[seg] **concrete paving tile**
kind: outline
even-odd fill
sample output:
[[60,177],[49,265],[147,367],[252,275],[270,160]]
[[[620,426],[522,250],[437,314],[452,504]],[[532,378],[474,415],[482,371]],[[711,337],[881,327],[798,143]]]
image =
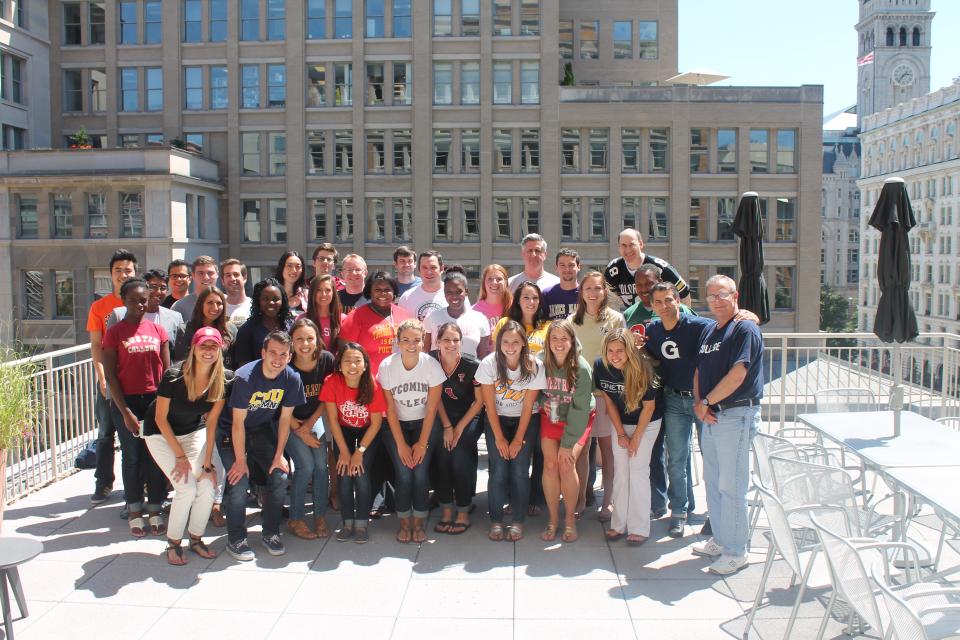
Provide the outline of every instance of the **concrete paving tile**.
[[[632,622],[637,638],[655,638],[659,640],[689,640],[693,638],[700,640],[731,640],[731,633],[725,628],[730,625],[726,619],[689,619],[681,622],[677,620],[637,619]],[[739,640],[741,636],[736,634],[734,637]],[[742,623],[739,628],[742,629]]]
[[497,544],[482,539],[474,544],[423,544],[413,566],[413,579],[470,579],[477,578],[498,580],[500,579],[513,579],[515,550],[513,545],[507,543]]
[[550,619],[561,620],[581,618],[587,610],[592,617],[611,620],[628,618],[628,612],[619,580],[593,580],[587,581],[559,579],[544,579],[540,580],[517,580],[515,584],[515,619]]
[[634,548],[615,543],[612,547],[612,556],[618,575],[625,579],[679,579],[702,580],[706,577],[704,570],[710,564],[709,560],[692,555],[689,546],[670,547],[657,545]]
[[266,637],[270,640],[288,640],[299,637],[350,638],[358,637],[358,630],[363,630],[359,636],[366,640],[390,640],[396,618],[392,616],[376,616],[371,610],[371,615],[355,616],[339,615],[306,614],[285,612],[281,614],[270,632]]
[[412,618],[417,619],[434,617],[457,618],[510,618],[513,614],[513,580],[455,580],[427,579],[411,581],[407,589],[399,613],[400,618]]
[[31,600],[28,595],[27,602],[27,610],[29,615],[25,618],[19,619],[22,614],[17,608],[15,601],[11,597],[11,614],[14,619],[13,625],[15,634],[13,635],[18,636],[26,629],[40,620],[48,612],[55,607],[59,603],[53,601]]
[[123,564],[114,562],[106,566],[80,585],[65,598],[68,602],[96,602],[108,599],[111,604],[148,604],[152,606],[169,607],[179,599],[187,589],[196,584],[202,567],[187,565],[179,568],[169,565],[149,565],[130,563]]
[[57,602],[62,601],[81,584],[107,565],[107,562],[88,563],[72,562],[55,562],[42,560],[42,555],[36,559],[19,567],[19,573],[26,597],[30,600]]
[[457,640],[488,640],[492,638],[506,638],[511,636],[513,632],[513,621],[509,619],[445,618],[423,619],[399,618],[394,628],[391,640],[421,640],[425,638],[457,638]]
[[180,598],[172,606],[178,609],[198,609],[261,612],[273,613],[283,611],[297,592],[305,577],[300,574],[272,571],[252,572],[209,572],[201,574],[198,582],[182,593]]
[[416,545],[403,545],[394,541],[391,535],[372,531],[371,540],[367,543],[360,545],[351,541],[341,542],[331,539],[324,547],[309,569],[312,574],[364,577],[384,576],[399,577],[409,577],[419,550]]
[[169,609],[142,636],[142,640],[165,640],[178,637],[205,638],[243,638],[255,639],[266,638],[282,614],[274,613],[186,609]]
[[515,575],[517,579],[562,578],[575,579],[616,580],[617,576],[610,551],[606,546],[601,547],[579,546],[579,540],[575,543],[555,543],[547,549],[518,546],[516,553],[516,566]]
[[218,557],[211,563],[209,571],[246,572],[254,572],[262,570],[304,574],[309,570],[329,540],[303,540],[290,535],[282,535],[281,539],[287,551],[283,556],[272,556],[266,550],[262,542],[260,533],[248,537],[248,542],[257,557],[252,561],[243,562],[236,560],[226,552],[227,537],[215,542],[208,541],[209,545],[218,553]]
[[628,604],[631,615],[634,619],[691,619],[691,612],[697,612],[696,618],[707,618],[734,617],[741,614],[743,610],[721,579],[708,578],[701,582],[690,580],[628,580],[623,587],[623,593]]
[[[618,620],[596,619],[570,619],[560,620],[546,619],[524,620],[519,619],[514,622],[514,640],[531,640],[543,638],[563,638],[567,640],[596,640],[602,638],[625,640],[637,638],[632,622],[627,619]],[[582,612],[592,616],[592,613]]]
[[375,615],[382,616],[396,616],[400,608],[409,581],[409,576],[393,576],[361,577],[327,574],[316,574],[310,573],[305,578],[286,608],[286,612],[336,616],[340,615],[355,616]]
[[23,640],[46,640],[63,637],[66,630],[72,638],[96,638],[96,640],[127,640],[138,637],[161,617],[165,610],[161,607],[153,607],[129,605],[109,605],[101,603],[73,603],[61,602],[42,615],[34,624],[27,627],[22,634],[17,633],[17,637]]

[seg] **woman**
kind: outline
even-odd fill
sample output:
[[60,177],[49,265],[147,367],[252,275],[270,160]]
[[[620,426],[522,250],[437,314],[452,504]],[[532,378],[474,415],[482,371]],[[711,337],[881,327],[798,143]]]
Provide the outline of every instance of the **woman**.
[[436,342],[438,328],[443,324],[452,322],[460,326],[462,337],[461,347],[462,352],[481,359],[490,353],[491,347],[489,319],[481,313],[466,306],[468,287],[468,281],[461,267],[451,266],[445,271],[443,277],[444,296],[448,306],[431,312],[424,321],[425,334],[424,341],[424,350],[428,352],[432,349]]
[[512,304],[513,296],[508,283],[509,274],[505,268],[498,264],[491,264],[484,269],[481,278],[481,287],[477,302],[471,308],[481,313],[489,319],[491,334],[505,312]]
[[[581,354],[588,363],[592,363],[602,355],[601,348],[603,338],[613,330],[626,327],[622,313],[609,308],[608,291],[603,274],[597,271],[589,271],[583,278],[580,285],[577,311],[570,318],[581,347]],[[604,401],[597,401],[592,433],[596,446],[578,460],[577,472],[580,479],[580,491],[577,512],[583,512],[591,475],[596,472],[592,468],[595,449],[599,449],[601,460],[603,499],[599,514],[600,522],[609,522],[614,477],[616,472],[613,460],[612,424]]]
[[371,302],[352,311],[343,322],[338,338],[342,342],[355,342],[361,345],[369,355],[372,374],[375,376],[382,361],[393,352],[397,335],[396,327],[411,316],[407,311],[393,302],[397,299],[398,287],[396,280],[383,271],[377,271],[369,276],[365,284],[362,295]]
[[521,325],[515,321],[508,319],[497,333],[495,351],[480,362],[475,378],[481,385],[487,421],[485,432],[489,461],[489,477],[488,484],[489,510],[492,523],[488,536],[491,541],[504,540],[503,506],[509,499],[513,506],[513,521],[506,530],[506,540],[515,541],[522,539],[530,491],[530,461],[539,419],[533,411],[539,391],[545,387],[544,369],[541,362],[531,355],[527,337]]
[[363,347],[356,343],[342,344],[335,363],[336,371],[326,378],[321,389],[319,398],[324,404],[326,424],[333,438],[337,452],[336,470],[339,477],[342,525],[336,536],[337,541],[346,541],[353,538],[356,543],[366,543],[369,539],[367,527],[372,498],[372,488],[369,469],[377,447],[377,436],[380,431],[383,413],[386,409],[382,393],[371,372],[369,358]]
[[346,316],[342,311],[334,277],[328,274],[315,276],[310,284],[306,311],[297,318],[307,318],[314,322],[320,330],[323,347],[331,352],[335,351],[341,326]]
[[185,361],[166,370],[158,387],[156,400],[148,408],[144,421],[145,442],[152,456],[169,480],[175,491],[169,515],[167,558],[168,564],[180,566],[187,563],[181,544],[184,530],[188,530],[190,538],[189,549],[202,558],[211,559],[217,556],[201,539],[215,498],[217,479],[213,461],[215,432],[218,418],[224,406],[228,388],[234,374],[225,368],[222,355],[224,343],[220,331],[213,327],[200,327],[193,335]]
[[208,287],[198,297],[191,319],[185,324],[174,346],[173,359],[176,363],[182,361],[187,357],[194,333],[202,327],[213,327],[221,334],[225,359],[224,366],[229,369],[231,365],[230,356],[230,348],[235,340],[237,332],[237,326],[230,322],[226,312],[227,301],[225,293],[216,287]]
[[544,459],[542,482],[549,518],[541,537],[545,541],[556,540],[559,518],[559,501],[562,493],[565,508],[565,518],[562,539],[565,543],[578,540],[576,524],[576,507],[579,495],[579,482],[576,465],[584,446],[588,444],[594,407],[592,375],[592,368],[581,355],[572,323],[568,320],[556,320],[551,323],[547,333],[547,348],[542,355],[545,366],[546,388],[541,394],[540,425],[540,441]]
[[395,477],[395,502],[399,525],[396,538],[401,543],[426,541],[425,521],[429,514],[430,460],[436,447],[439,433],[434,427],[441,398],[441,386],[446,378],[440,364],[423,350],[424,328],[417,319],[408,319],[401,323],[397,330],[398,353],[391,354],[382,362],[377,375],[387,408],[386,417],[389,429],[383,434],[383,440],[393,462]]
[[293,250],[282,253],[273,277],[281,284],[289,302],[290,309],[296,313],[306,311],[308,304],[308,294],[303,260],[298,252]]
[[166,478],[147,450],[145,443],[140,437],[140,423],[154,399],[164,371],[170,367],[170,356],[168,335],[162,327],[144,318],[148,297],[147,283],[141,278],[132,278],[121,285],[120,296],[126,309],[125,317],[106,331],[102,343],[103,366],[110,392],[112,418],[121,443],[124,496],[128,514],[128,523],[131,534],[138,538],[146,535],[143,513],[144,484],[147,486],[147,509],[150,532],[154,535],[163,535],[166,529],[161,511],[166,492]]
[[[318,396],[324,379],[334,371],[334,356],[322,346],[319,329],[310,319],[302,318],[294,323],[291,330],[293,353],[291,364],[299,374],[304,386],[306,403],[294,408],[291,432],[284,449],[293,461],[294,471],[290,489],[290,515],[287,525],[290,531],[299,538],[307,539],[326,538],[329,534],[325,517],[328,499],[328,485],[327,450],[324,425],[322,420],[323,408]],[[305,521],[307,488],[312,479],[313,531]]]
[[233,363],[238,368],[260,357],[264,340],[271,331],[278,330],[289,331],[292,322],[286,294],[278,281],[273,278],[266,278],[255,285],[252,298],[253,302],[250,316],[238,330],[234,347]]
[[549,319],[540,288],[534,282],[524,281],[515,291],[512,302],[503,318],[499,320],[492,333],[494,340],[503,326],[509,321],[514,321],[522,326],[527,337],[531,354],[535,355],[543,351],[547,329],[549,325]]
[[602,342],[602,356],[594,362],[594,387],[600,391],[616,435],[616,444],[613,449],[614,465],[616,469],[613,485],[613,508],[611,526],[606,535],[608,540],[617,540],[627,534],[627,543],[636,546],[644,543],[649,536],[651,499],[650,478],[650,459],[653,446],[659,432],[662,411],[656,379],[651,363],[635,348],[632,336],[623,327],[609,332]]

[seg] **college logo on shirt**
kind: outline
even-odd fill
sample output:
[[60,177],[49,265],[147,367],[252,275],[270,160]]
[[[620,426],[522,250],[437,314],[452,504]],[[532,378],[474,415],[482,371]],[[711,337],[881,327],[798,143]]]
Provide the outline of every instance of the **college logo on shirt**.
[[661,346],[661,355],[666,359],[679,359],[681,356],[678,346],[673,340],[665,340]]
[[127,353],[147,353],[159,351],[161,342],[159,338],[155,336],[143,335],[138,334],[131,337],[121,343]]
[[372,331],[374,339],[380,341],[376,351],[381,354],[390,354],[392,350],[395,333],[394,327],[392,323],[382,323],[374,326]]
[[523,400],[526,390],[524,389],[513,389],[510,381],[508,380],[504,382],[498,382],[495,387],[495,394],[501,397],[503,401],[518,402]]
[[436,310],[443,308],[441,305],[433,301],[429,301],[419,306],[417,312],[417,318],[422,321],[431,313]]
[[619,395],[623,393],[623,383],[611,383],[604,380],[599,380],[598,385],[601,390],[609,394],[614,394]]
[[272,389],[268,391],[258,391],[253,393],[250,398],[248,405],[248,410],[254,411],[264,409],[271,410],[276,409],[280,406],[284,393],[284,389]]
[[711,344],[706,344],[701,347],[700,351],[700,355],[707,355],[719,351],[721,345],[721,341]]
[[358,404],[351,400],[347,400],[339,405],[339,413],[344,422],[352,426],[362,426],[369,420],[370,414],[366,406]]

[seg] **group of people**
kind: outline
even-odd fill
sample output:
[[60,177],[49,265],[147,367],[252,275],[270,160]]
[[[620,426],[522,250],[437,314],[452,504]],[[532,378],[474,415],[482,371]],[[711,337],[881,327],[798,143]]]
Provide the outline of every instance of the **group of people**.
[[[556,275],[546,270],[547,243],[536,233],[522,239],[523,271],[512,276],[497,263],[483,269],[476,301],[469,301],[470,283],[462,267],[444,264],[439,252],[397,248],[392,271],[369,271],[362,255],[339,257],[335,246],[323,243],[312,253],[313,278],[298,251],[282,254],[274,275],[257,282],[246,296],[247,267],[234,258],[219,263],[206,256],[138,273],[136,256],[120,249],[110,261],[113,292],[92,304],[87,324],[99,387],[96,410],[99,426],[94,504],[106,501],[113,488],[114,432],[120,436],[125,509],[132,536],[166,535],[168,563],[185,564],[184,530],[190,551],[207,559],[216,554],[203,540],[208,521],[227,528],[227,553],[241,561],[255,558],[247,539],[246,509],[254,498],[262,505],[262,545],[270,555],[284,554],[281,527],[289,494],[288,531],[299,538],[365,542],[376,495],[382,496],[397,514],[397,542],[424,542],[431,503],[439,507],[438,533],[460,535],[469,529],[477,486],[478,440],[486,438],[489,540],[520,540],[529,517],[547,509],[542,540],[577,541],[577,522],[591,502],[596,471],[601,471],[603,491],[597,517],[607,524],[606,538],[640,546],[650,536],[650,520],[670,513],[669,535],[683,537],[694,505],[690,474],[690,444],[696,429],[703,454],[710,538],[693,552],[714,559],[711,572],[729,574],[746,565],[748,450],[759,423],[763,340],[754,315],[738,309],[736,283],[722,274],[707,280],[705,297],[713,320],[696,315],[687,305],[690,289],[672,265],[646,253],[639,232],[626,228],[619,236],[620,255],[603,270],[582,272],[577,251],[563,247],[555,255]],[[326,522],[328,506],[340,511],[338,528]],[[167,521],[162,508],[171,487],[174,493]]]

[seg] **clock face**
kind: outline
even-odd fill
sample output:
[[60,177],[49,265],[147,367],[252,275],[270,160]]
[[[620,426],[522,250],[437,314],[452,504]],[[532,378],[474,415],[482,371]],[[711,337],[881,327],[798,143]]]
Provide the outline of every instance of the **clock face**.
[[902,63],[894,69],[893,75],[893,79],[896,84],[902,86],[908,86],[914,83],[914,73],[911,67]]

